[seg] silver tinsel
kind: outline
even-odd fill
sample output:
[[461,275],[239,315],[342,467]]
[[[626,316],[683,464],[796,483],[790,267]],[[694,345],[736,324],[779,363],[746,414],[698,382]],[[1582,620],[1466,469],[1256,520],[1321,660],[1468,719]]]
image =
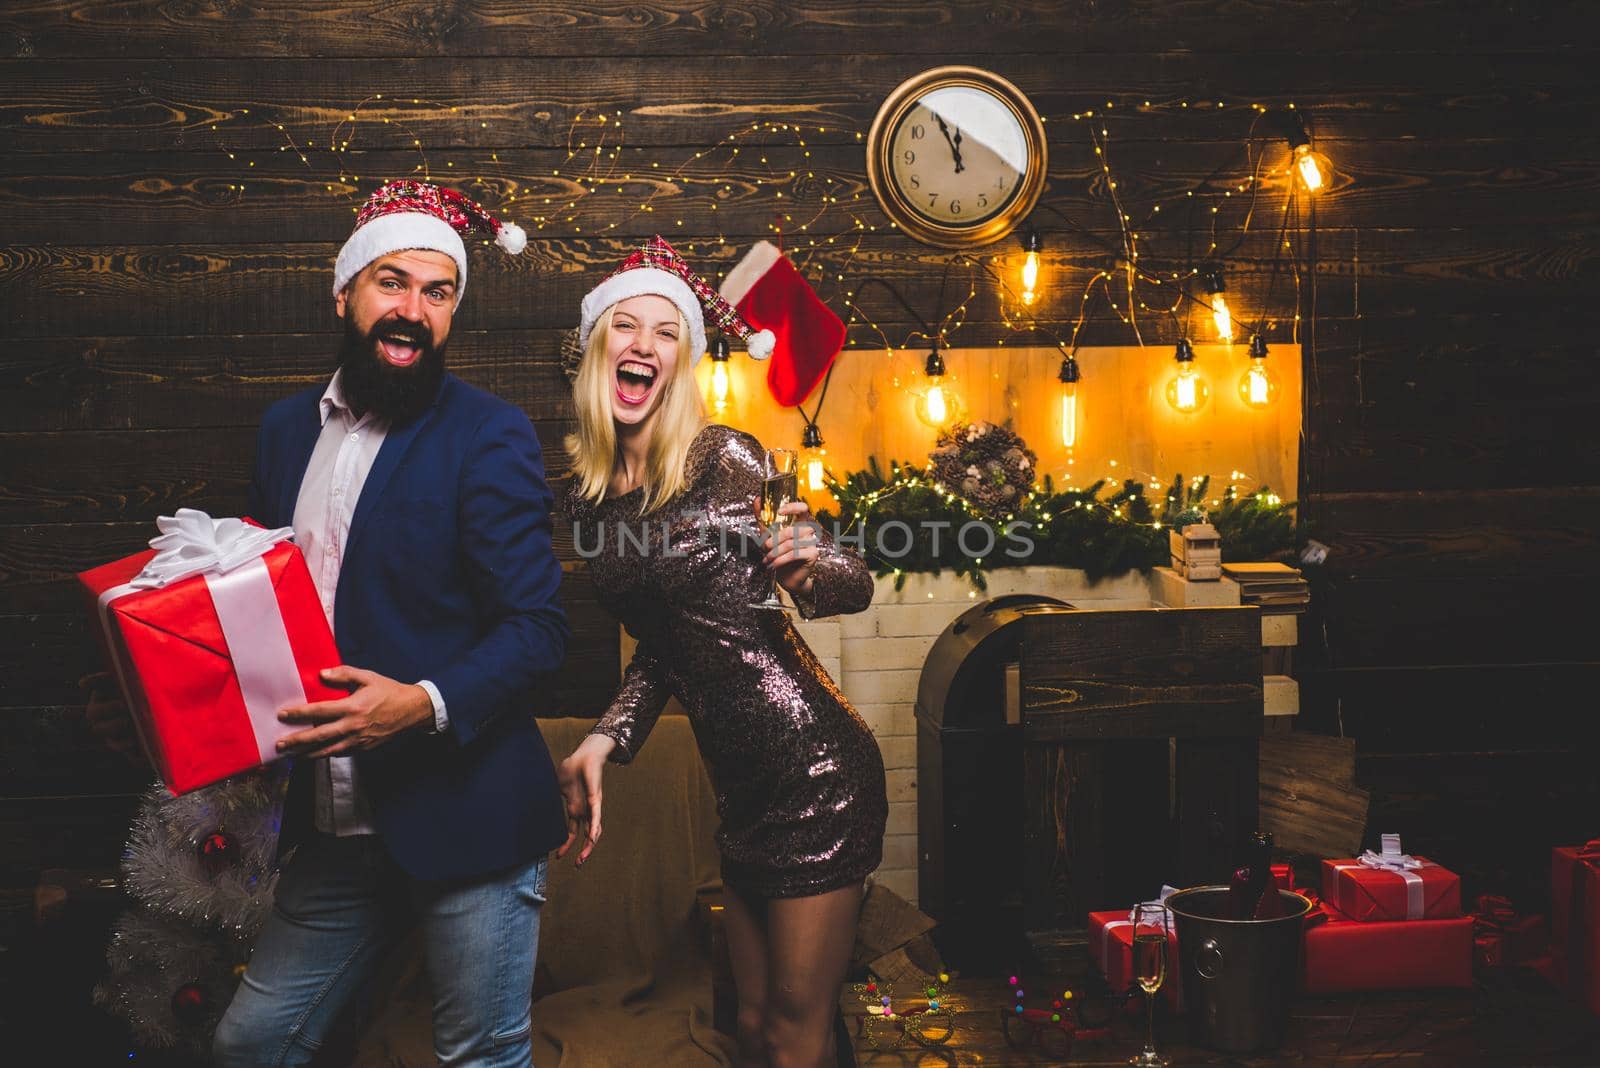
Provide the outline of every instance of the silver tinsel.
[[[234,970],[248,959],[249,943],[218,931],[204,929],[140,908],[125,913],[116,924],[107,952],[109,975],[94,991],[95,1002],[129,1021],[139,1041],[158,1048],[178,1047],[203,1060],[208,1055],[214,1030],[240,981]],[[204,990],[207,1001],[205,1012],[192,1021],[183,1021],[173,1012],[174,993],[186,983],[196,983]]]
[[[175,798],[158,785],[148,792],[133,823],[123,861],[128,891],[153,911],[249,938],[257,934],[270,909],[276,880],[275,859],[284,778],[275,772],[261,772],[238,776]],[[206,837],[219,830],[229,835],[235,854],[231,863],[215,874],[207,870],[199,850]]]
[[[159,785],[148,791],[132,824],[123,862],[126,888],[141,904],[119,919],[107,949],[108,975],[95,992],[95,1002],[128,1020],[141,1041],[162,1048],[179,1047],[202,1059],[208,1055],[212,1035],[235,990],[253,940],[270,912],[277,878],[275,858],[285,781],[281,768],[242,775],[175,798]],[[180,1019],[173,1010],[173,994],[190,982],[204,990],[206,1006],[193,1020]],[[228,836],[230,851],[225,863],[208,866],[200,851],[208,836],[220,832]]]

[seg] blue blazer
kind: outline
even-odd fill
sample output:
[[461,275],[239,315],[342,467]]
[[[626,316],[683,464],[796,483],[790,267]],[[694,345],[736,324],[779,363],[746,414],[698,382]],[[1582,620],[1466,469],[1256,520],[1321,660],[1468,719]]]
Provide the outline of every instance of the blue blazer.
[[[526,414],[509,403],[447,374],[431,407],[409,424],[389,428],[354,511],[336,593],[335,636],[344,662],[405,682],[432,680],[444,699],[450,727],[441,735],[418,729],[355,757],[378,832],[394,859],[413,876],[428,879],[470,877],[506,868],[546,853],[565,839],[564,817],[551,759],[534,720],[534,692],[562,663],[568,631],[559,598],[561,569],[552,549],[551,494],[546,484],[539,444]],[[317,386],[274,404],[262,418],[248,514],[267,527],[290,526],[304,474],[321,430],[319,403],[325,387]],[[291,777],[283,831],[286,846],[311,827],[309,761]]]

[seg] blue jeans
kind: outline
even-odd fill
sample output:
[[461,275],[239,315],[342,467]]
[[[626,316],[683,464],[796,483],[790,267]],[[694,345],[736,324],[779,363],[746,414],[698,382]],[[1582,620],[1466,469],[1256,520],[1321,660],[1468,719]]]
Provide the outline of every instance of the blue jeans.
[[259,938],[240,985],[214,1036],[215,1063],[226,1067],[302,1065],[314,1055],[335,1019],[369,980],[388,949],[412,921],[420,924],[425,965],[435,999],[433,1014],[435,1053],[441,1066],[531,1067],[531,994],[541,907],[545,899],[547,858],[473,880],[440,882],[413,879],[395,864],[377,836],[335,837],[317,833],[301,844],[279,880],[273,911]]

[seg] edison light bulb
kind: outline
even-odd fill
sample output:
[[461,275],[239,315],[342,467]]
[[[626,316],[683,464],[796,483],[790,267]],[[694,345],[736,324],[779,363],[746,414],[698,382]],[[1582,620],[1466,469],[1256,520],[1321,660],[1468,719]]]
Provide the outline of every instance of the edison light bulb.
[[1250,366],[1240,379],[1239,390],[1242,401],[1248,406],[1254,408],[1266,408],[1275,400],[1278,388],[1276,379],[1266,366],[1267,346],[1260,334],[1252,338],[1250,345]]
[[935,427],[942,427],[949,419],[956,400],[952,394],[947,394],[947,388],[944,382],[946,370],[937,342],[935,342],[927,358],[925,370],[928,381],[927,389],[917,406],[917,417],[926,424]]
[[1022,236],[1025,255],[1021,272],[1021,299],[1024,305],[1030,305],[1035,302],[1039,272],[1039,253],[1043,243],[1037,232],[1030,229]]
[[1167,385],[1165,392],[1169,405],[1179,412],[1187,414],[1198,411],[1209,399],[1210,389],[1208,383],[1193,370],[1194,354],[1192,344],[1185,338],[1178,342],[1175,358],[1179,365],[1177,372]]
[[808,423],[803,433],[801,457],[805,475],[805,488],[808,493],[822,492],[825,488],[825,473],[826,453],[818,426],[814,423]]
[[712,406],[717,413],[723,413],[727,407],[730,394],[730,379],[726,361],[716,361],[712,363],[711,376],[711,394]]
[[807,457],[806,467],[808,492],[821,492],[825,487],[825,450],[820,450]]
[[1231,315],[1224,296],[1220,292],[1213,296],[1212,311],[1220,340],[1230,343],[1233,341],[1233,333]]
[[1063,445],[1069,449],[1076,447],[1078,431],[1078,403],[1077,388],[1080,377],[1078,366],[1074,358],[1070,354],[1063,359],[1058,378],[1061,384],[1060,399],[1062,435]]
[[1309,144],[1301,144],[1294,149],[1295,165],[1308,191],[1315,192],[1324,186],[1324,177],[1317,156],[1313,153]]
[[731,382],[728,364],[731,352],[730,346],[725,336],[718,334],[713,341],[708,352],[711,362],[710,382],[708,389],[707,403],[718,416],[726,411],[731,398]]

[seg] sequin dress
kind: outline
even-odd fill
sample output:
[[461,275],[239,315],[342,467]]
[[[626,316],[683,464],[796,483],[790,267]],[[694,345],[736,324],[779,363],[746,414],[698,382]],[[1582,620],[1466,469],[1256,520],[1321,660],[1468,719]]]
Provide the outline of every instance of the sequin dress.
[[[669,696],[676,696],[688,713],[717,796],[723,879],[731,887],[764,897],[804,897],[858,883],[880,864],[887,809],[884,769],[876,740],[797,632],[787,613],[751,608],[768,592],[763,545],[743,533],[750,529],[762,477],[763,447],[750,434],[713,424],[698,432],[687,455],[688,491],[648,517],[638,517],[642,489],[594,504],[568,488],[564,501],[580,556],[586,557],[600,603],[639,641],[618,693],[593,730],[617,741],[611,760],[626,764],[641,748]],[[869,604],[875,586],[864,560],[823,535],[810,593],[794,599],[804,619],[861,611]]]

